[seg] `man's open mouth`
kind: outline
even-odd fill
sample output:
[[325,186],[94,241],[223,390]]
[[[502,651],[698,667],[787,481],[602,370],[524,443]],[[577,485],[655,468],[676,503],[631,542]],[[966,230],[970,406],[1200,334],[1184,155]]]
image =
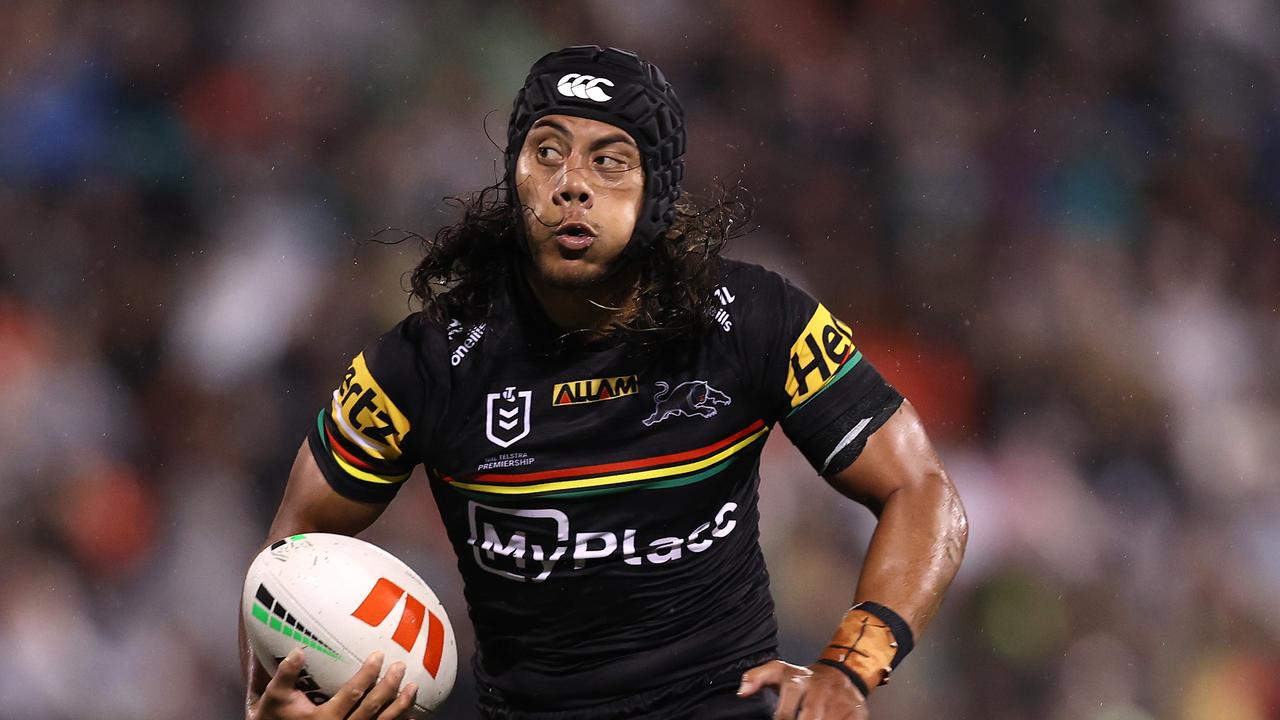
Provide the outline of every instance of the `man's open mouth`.
[[585,223],[574,222],[560,225],[555,229],[555,236],[559,244],[566,249],[573,250],[583,250],[587,248],[594,242],[596,235],[595,230]]

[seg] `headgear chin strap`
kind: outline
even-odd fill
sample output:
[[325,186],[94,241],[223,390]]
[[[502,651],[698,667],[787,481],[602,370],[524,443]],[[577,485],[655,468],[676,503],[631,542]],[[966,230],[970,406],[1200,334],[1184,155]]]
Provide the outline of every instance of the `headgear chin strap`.
[[[645,172],[644,201],[631,238],[615,266],[647,252],[674,222],[676,201],[680,194],[685,146],[683,111],[675,93],[658,68],[629,51],[594,46],[575,46],[547,54],[533,65],[524,85],[516,97],[508,128],[505,180],[511,203],[520,203],[515,182],[516,161],[533,122],[546,115],[563,114],[598,120],[621,128],[635,140],[640,151]],[[523,236],[524,225],[520,221],[520,245],[528,252]]]

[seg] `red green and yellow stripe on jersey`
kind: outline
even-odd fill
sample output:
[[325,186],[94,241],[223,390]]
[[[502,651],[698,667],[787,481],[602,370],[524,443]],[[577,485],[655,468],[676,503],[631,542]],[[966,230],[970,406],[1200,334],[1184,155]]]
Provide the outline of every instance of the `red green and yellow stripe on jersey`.
[[770,429],[762,420],[757,421],[721,440],[696,449],[648,458],[569,468],[523,473],[482,473],[455,478],[439,473],[433,473],[451,487],[464,493],[492,499],[536,496],[585,497],[639,489],[659,489],[683,486],[703,481],[718,474],[725,469],[744,451],[763,439]]
[[389,473],[377,467],[366,458],[362,458],[359,453],[345,447],[340,430],[336,432],[332,429],[335,425],[332,421],[326,422],[327,411],[322,408],[317,417],[317,424],[320,437],[332,458],[342,470],[355,479],[378,484],[394,484],[405,481],[411,473]]
[[319,434],[331,456],[341,469],[355,479],[378,484],[393,484],[405,480],[409,473],[401,471],[402,442],[410,429],[410,421],[395,405],[373,376],[362,352],[353,359],[340,385],[333,393],[330,408],[318,416]]
[[346,372],[340,385],[332,394],[331,416],[337,429],[346,440],[363,454],[376,461],[380,460],[394,462],[402,455],[401,443],[410,429],[410,421],[397,407],[372,375],[365,361],[364,354],[360,353],[354,359]]

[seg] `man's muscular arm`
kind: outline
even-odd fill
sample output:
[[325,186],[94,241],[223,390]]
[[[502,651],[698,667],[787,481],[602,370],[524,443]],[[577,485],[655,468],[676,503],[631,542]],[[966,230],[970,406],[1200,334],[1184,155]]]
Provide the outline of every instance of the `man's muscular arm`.
[[914,408],[907,401],[882,428],[868,439],[866,449],[852,465],[826,479],[842,494],[867,506],[878,518],[857,586],[854,602],[873,601],[893,609],[907,621],[916,637],[922,634],[940,606],[944,594],[959,568],[967,541],[968,521],[957,491],[945,471]]
[[[863,453],[849,467],[826,478],[840,493],[869,507],[878,519],[855,591],[854,603],[871,602],[888,609],[905,621],[911,635],[918,639],[934,616],[960,564],[967,539],[967,519],[957,493],[934,450],[913,407],[905,400],[897,412],[869,438]],[[780,698],[777,718],[842,717],[867,718],[864,698],[848,674],[855,674],[871,689],[883,681],[896,650],[885,622],[861,610],[850,610],[823,656],[830,662],[803,668],[776,661],[753,669],[745,675],[741,694],[748,696],[767,684],[779,688]]]
[[[383,703],[392,702],[380,717],[394,717],[409,707],[416,688],[412,684],[396,695],[403,670],[394,666],[373,690],[369,690],[378,676],[381,659],[371,657],[350,684],[350,692],[339,693],[327,704],[335,707],[316,707],[299,691],[293,689],[292,682],[281,681],[278,688],[268,688],[269,676],[250,650],[241,616],[239,635],[241,665],[246,681],[246,716],[254,718],[344,717],[358,704],[371,717]],[[323,532],[354,535],[369,527],[381,514],[388,504],[363,503],[345,498],[333,491],[324,478],[305,441],[295,457],[283,498],[262,546],[266,547],[278,539],[303,532]],[[295,677],[302,665],[300,657],[295,653],[282,664],[279,677]]]

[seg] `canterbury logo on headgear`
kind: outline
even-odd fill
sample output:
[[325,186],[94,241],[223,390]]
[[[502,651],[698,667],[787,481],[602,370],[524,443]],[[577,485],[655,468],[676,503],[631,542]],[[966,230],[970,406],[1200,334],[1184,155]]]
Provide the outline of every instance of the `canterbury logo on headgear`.
[[557,85],[558,92],[564,96],[585,99],[602,102],[612,99],[600,86],[614,87],[614,83],[606,78],[574,73],[569,73],[560,78]]

